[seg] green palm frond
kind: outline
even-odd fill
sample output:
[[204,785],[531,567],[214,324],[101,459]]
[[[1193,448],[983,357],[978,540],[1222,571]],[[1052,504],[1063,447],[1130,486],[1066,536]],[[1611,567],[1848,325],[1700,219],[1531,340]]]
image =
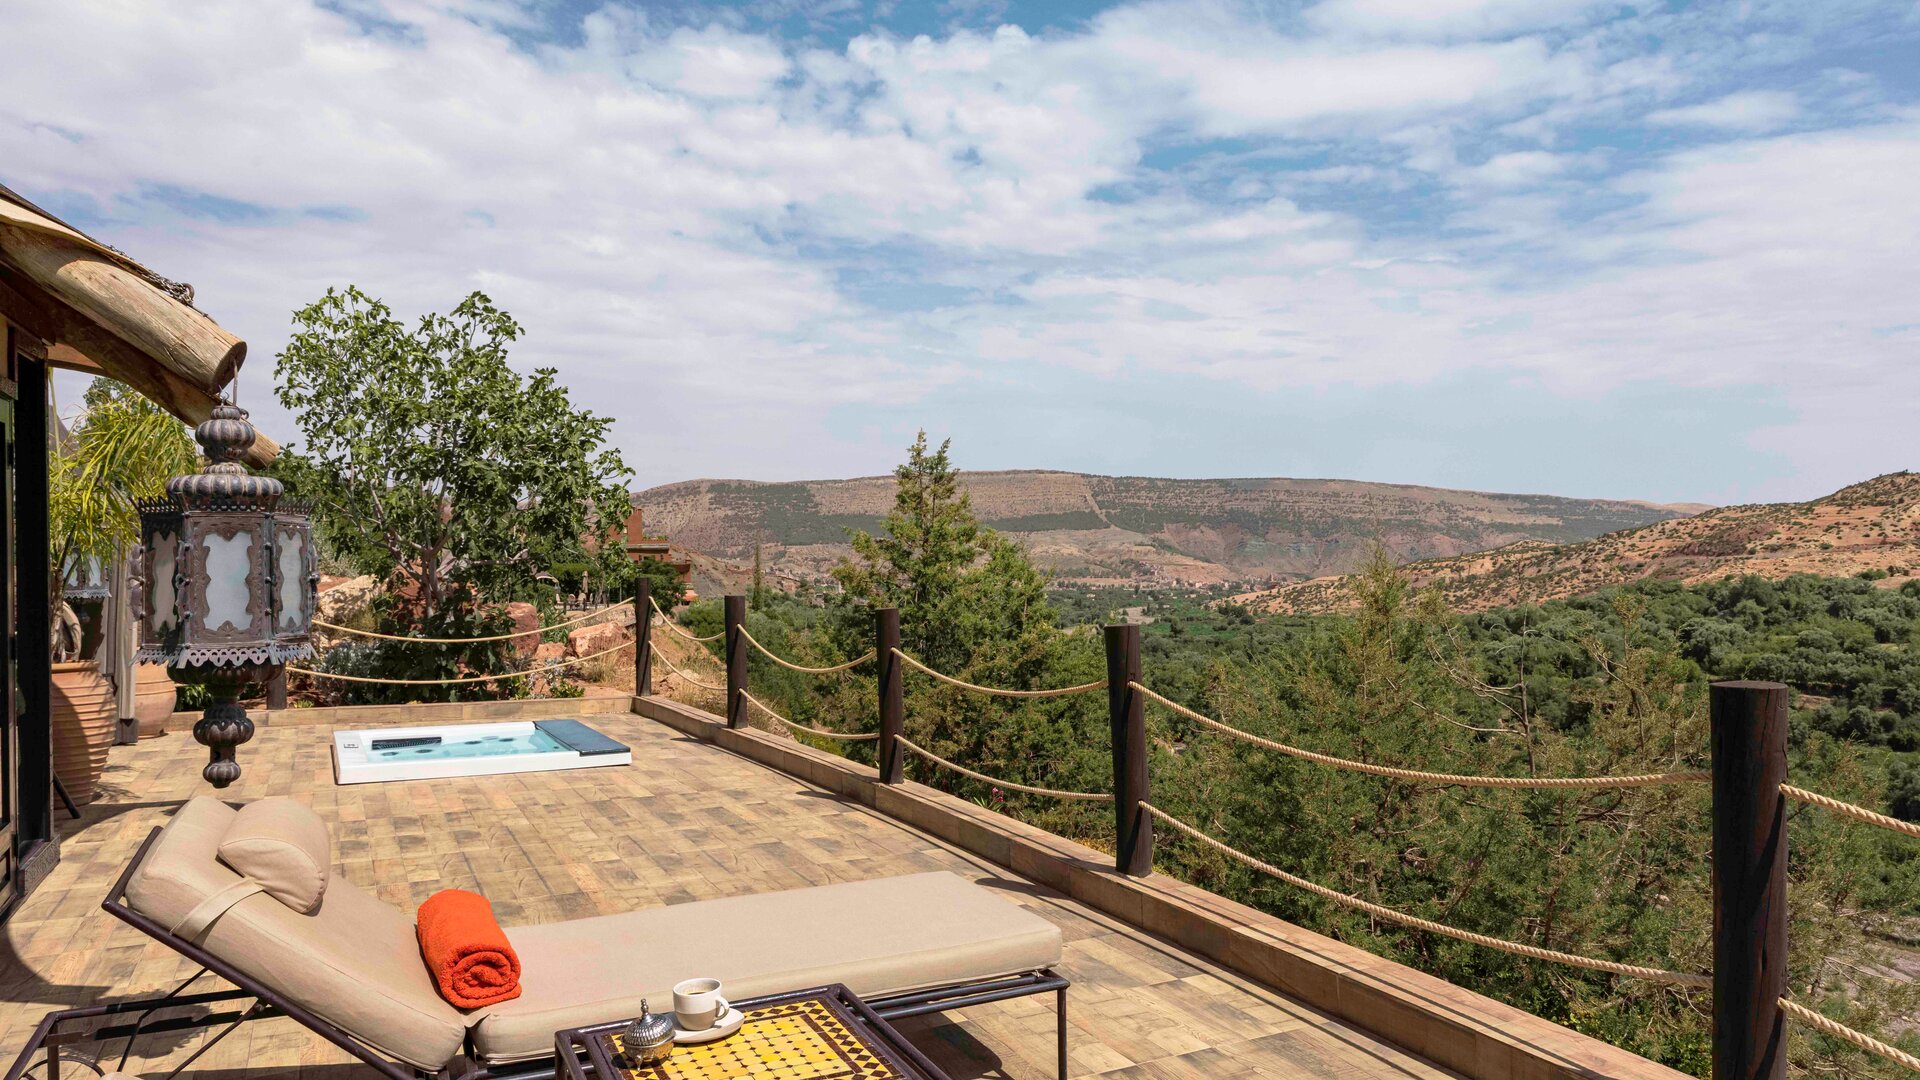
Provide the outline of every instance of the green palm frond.
[[92,556],[105,559],[138,541],[138,520],[133,501],[162,495],[169,477],[194,470],[198,455],[184,425],[154,403],[120,384],[99,379],[86,395],[86,407],[72,431],[71,441],[55,439],[49,494],[56,582],[61,569],[77,558]]

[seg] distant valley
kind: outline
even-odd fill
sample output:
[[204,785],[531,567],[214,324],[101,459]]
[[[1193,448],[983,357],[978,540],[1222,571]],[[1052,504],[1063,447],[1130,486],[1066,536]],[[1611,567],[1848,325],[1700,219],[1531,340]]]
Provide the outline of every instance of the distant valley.
[[[1746,573],[1779,579],[1799,572],[1839,577],[1868,573],[1889,587],[1920,576],[1920,475],[1905,472],[1884,475],[1806,503],[1749,505],[1720,508],[1570,544],[1526,541],[1487,551],[1413,562],[1403,571],[1416,586],[1439,588],[1452,608],[1468,611],[1575,596],[1648,577],[1691,583]],[[1247,593],[1232,599],[1265,613],[1311,614],[1344,611],[1355,602],[1346,577],[1331,576]]]
[[[1449,557],[1525,542],[1564,544],[1686,516],[1705,507],[1467,491],[1351,481],[1271,478],[1194,480],[1104,476],[1053,471],[964,472],[963,479],[980,520],[1021,543],[1062,582],[1162,586],[1263,586],[1342,574],[1357,567],[1377,542],[1400,562]],[[734,586],[760,546],[766,571],[776,579],[818,582],[848,552],[847,529],[877,530],[895,495],[892,476],[782,483],[703,479],[654,487],[634,494],[650,532],[668,536],[676,549],[693,553],[701,591]]]

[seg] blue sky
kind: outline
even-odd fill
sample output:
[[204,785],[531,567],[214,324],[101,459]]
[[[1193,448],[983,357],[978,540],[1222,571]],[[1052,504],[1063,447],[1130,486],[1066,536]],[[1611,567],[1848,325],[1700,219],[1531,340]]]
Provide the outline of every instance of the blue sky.
[[192,5],[10,0],[0,18],[7,36],[45,43],[0,71],[0,178],[199,292],[202,306],[251,343],[240,397],[272,433],[294,437],[270,390],[292,309],[349,281],[415,314],[484,289],[527,326],[515,363],[557,366],[578,399],[616,418],[615,436],[642,485],[706,475],[791,479],[884,472],[919,427],[953,438],[962,465],[1184,476],[1327,476],[1486,489],[1715,502],[1811,497],[1920,458],[1920,292],[1913,283],[1920,237],[1920,3],[1596,3],[1585,0],[1145,0],[763,0],[731,5],[550,0],[210,0]]

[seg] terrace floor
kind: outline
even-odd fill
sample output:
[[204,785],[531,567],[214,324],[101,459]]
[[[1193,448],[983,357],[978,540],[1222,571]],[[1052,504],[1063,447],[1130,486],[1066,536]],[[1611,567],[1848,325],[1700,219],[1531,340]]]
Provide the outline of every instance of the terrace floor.
[[[236,800],[286,794],[310,803],[334,827],[336,863],[348,878],[409,909],[442,887],[464,887],[488,894],[504,923],[542,922],[732,895],[940,869],[953,870],[1058,923],[1066,936],[1073,1074],[1156,1080],[1253,1077],[1424,1078],[1453,1074],[883,816],[637,715],[594,716],[594,726],[635,748],[633,767],[342,787],[332,783],[327,726],[266,727],[239,752],[245,776],[223,796]],[[114,751],[100,798],[79,822],[65,819],[61,864],[2,929],[0,955],[0,1062],[10,1061],[45,1011],[167,989],[192,972],[192,965],[99,910],[99,902],[142,838],[186,798],[209,791],[198,777],[206,752],[181,732]],[[900,1022],[901,1029],[956,1080],[1053,1077],[1053,1014],[1050,994]],[[246,1024],[194,1064],[184,1076],[372,1076],[287,1019]],[[130,1064],[130,1070],[155,1076],[195,1049],[203,1034],[193,1033]]]

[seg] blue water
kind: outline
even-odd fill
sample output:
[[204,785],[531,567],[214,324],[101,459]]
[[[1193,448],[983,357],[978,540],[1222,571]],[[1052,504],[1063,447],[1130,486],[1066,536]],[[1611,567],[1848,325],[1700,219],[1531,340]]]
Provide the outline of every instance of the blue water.
[[369,750],[369,761],[387,762],[413,760],[452,760],[499,757],[567,750],[565,746],[548,734],[537,729],[528,734],[478,736],[464,739],[443,736],[442,742],[436,745]]

